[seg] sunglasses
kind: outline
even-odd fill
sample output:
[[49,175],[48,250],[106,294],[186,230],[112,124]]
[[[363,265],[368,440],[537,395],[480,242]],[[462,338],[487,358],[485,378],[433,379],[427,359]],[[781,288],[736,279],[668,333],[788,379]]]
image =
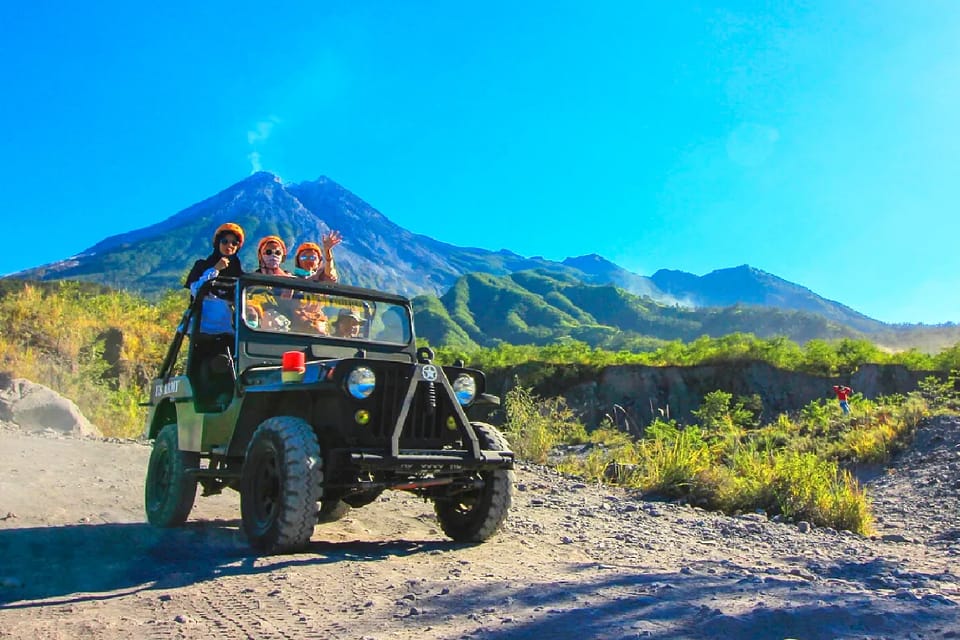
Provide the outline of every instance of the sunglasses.
[[282,256],[283,254],[282,250],[278,249],[267,249],[262,252],[265,255],[273,255]]
[[240,242],[237,240],[232,240],[228,238],[222,238],[219,240],[220,244],[229,244],[233,246],[239,246]]
[[309,255],[301,255],[300,258],[301,261],[312,262],[319,260],[319,256],[315,255],[307,254]]

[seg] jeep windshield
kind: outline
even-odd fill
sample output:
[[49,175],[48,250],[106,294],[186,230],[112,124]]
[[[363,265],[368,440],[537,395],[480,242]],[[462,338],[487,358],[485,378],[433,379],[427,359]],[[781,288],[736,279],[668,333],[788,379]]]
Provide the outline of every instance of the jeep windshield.
[[318,291],[297,287],[298,280],[292,279],[289,286],[273,284],[251,284],[244,287],[242,297],[243,307],[242,320],[246,327],[257,332],[379,342],[404,346],[410,342],[412,333],[411,320],[406,307],[389,301],[355,296],[348,291]]

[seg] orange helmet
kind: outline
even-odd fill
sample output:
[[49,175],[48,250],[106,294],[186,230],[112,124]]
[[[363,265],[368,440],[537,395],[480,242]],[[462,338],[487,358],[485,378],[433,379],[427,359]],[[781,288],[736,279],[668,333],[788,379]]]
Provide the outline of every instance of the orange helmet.
[[305,242],[297,247],[295,255],[295,262],[296,266],[300,266],[299,262],[300,256],[303,252],[310,250],[316,251],[322,261],[323,254],[319,245],[313,242]]
[[283,253],[283,257],[287,257],[287,249],[285,243],[279,236],[274,235],[270,235],[261,239],[258,244],[257,253],[260,256],[265,245],[271,242],[277,243],[280,247]]
[[237,236],[241,246],[244,244],[244,231],[240,226],[234,223],[229,222],[221,225],[216,229],[213,240],[214,249],[218,248],[219,239],[222,234],[231,233]]

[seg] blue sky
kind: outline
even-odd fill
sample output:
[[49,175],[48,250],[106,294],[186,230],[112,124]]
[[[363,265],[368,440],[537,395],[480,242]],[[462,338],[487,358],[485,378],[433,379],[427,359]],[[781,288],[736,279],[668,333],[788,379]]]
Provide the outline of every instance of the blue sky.
[[448,242],[552,259],[596,252],[642,275],[667,267],[697,273],[749,263],[886,322],[960,322],[960,215],[960,2],[897,2],[481,2],[167,2],[157,6],[113,1],[4,3],[0,7],[0,205],[8,235],[27,240],[0,254],[0,274],[74,255],[106,236],[155,223],[262,168],[294,183],[329,175],[402,226]]

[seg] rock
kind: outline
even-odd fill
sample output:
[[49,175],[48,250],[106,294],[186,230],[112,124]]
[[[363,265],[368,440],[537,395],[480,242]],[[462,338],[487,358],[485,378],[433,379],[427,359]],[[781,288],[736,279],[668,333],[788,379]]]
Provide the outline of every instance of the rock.
[[931,593],[929,594],[925,594],[922,598],[922,602],[929,604],[940,604],[950,606],[958,606],[958,603],[943,594],[935,593]]
[[881,540],[885,542],[905,543],[909,540],[904,536],[900,534],[885,534],[881,536]]
[[811,531],[812,527],[810,523],[805,521],[799,521],[796,526],[800,533],[807,533]]
[[75,403],[43,385],[37,384],[25,379],[11,379],[9,386],[0,390],[0,415],[10,415],[9,420],[24,430],[35,432],[51,429],[58,434],[78,437],[87,436],[101,437],[101,432],[83,416]]

